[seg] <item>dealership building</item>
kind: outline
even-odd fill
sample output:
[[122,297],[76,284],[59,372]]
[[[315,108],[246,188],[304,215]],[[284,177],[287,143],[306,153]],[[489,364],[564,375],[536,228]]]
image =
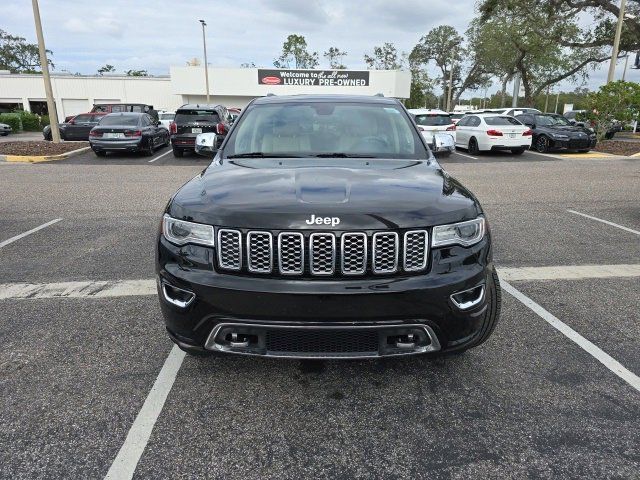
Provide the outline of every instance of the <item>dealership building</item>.
[[[348,94],[371,95],[377,94],[402,99],[409,97],[411,78],[410,72],[389,70],[306,70],[242,68],[209,68],[209,87],[211,103],[240,108],[246,106],[252,99],[270,94],[287,95],[316,93],[321,94]],[[142,103],[152,105],[158,110],[173,110],[186,103],[206,103],[205,73],[203,67],[188,66],[184,67],[170,67],[170,76],[144,77],[133,77],[110,75],[100,76],[52,75],[52,86],[59,118],[89,111],[94,103]],[[0,112],[22,109],[41,114],[46,113],[46,99],[42,75],[14,74],[0,71]]]

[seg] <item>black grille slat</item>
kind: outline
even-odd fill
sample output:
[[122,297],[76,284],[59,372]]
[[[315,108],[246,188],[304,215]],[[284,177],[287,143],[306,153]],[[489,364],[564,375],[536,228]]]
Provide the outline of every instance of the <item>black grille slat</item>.
[[404,260],[403,269],[408,272],[419,271],[426,267],[427,259],[428,235],[426,230],[414,231],[406,232],[404,236]]
[[241,232],[237,230],[227,229],[220,229],[218,232],[218,243],[217,247],[218,253],[218,261],[221,268],[229,270],[240,270],[242,266],[242,257]]
[[278,247],[279,269],[280,273],[286,275],[301,275],[304,271],[304,237],[301,233],[291,232],[284,232],[279,234],[278,239]]
[[313,275],[330,275],[334,273],[335,267],[336,252],[335,243],[335,235],[332,233],[314,233],[310,235],[310,250],[309,254],[310,260],[310,270]]
[[363,233],[344,233],[341,238],[341,270],[344,275],[352,275],[365,274],[367,265],[367,236]]
[[398,262],[398,235],[394,232],[378,232],[373,235],[372,269],[374,273],[393,273],[397,270]]
[[247,238],[247,258],[248,268],[250,272],[259,273],[269,273],[272,271],[273,263],[273,247],[272,236],[270,232],[254,231],[248,233]]
[[284,353],[293,355],[297,353],[304,354],[314,354],[318,356],[326,356],[332,354],[377,353],[379,345],[378,334],[376,330],[359,329],[345,330],[328,329],[324,330],[320,329],[275,329],[266,331],[266,348],[269,353]]

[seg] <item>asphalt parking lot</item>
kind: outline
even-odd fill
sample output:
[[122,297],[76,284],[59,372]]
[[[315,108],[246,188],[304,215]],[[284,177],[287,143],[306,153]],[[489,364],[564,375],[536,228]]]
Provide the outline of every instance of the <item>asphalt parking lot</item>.
[[173,348],[165,332],[153,284],[153,246],[161,213],[171,193],[207,165],[208,160],[191,155],[177,160],[166,148],[149,157],[120,154],[98,159],[91,152],[62,161],[36,164],[0,164],[0,379],[0,478],[130,478],[187,478],[640,478],[640,159],[610,159],[526,153],[469,156],[460,151],[440,162],[475,193],[486,210],[494,238],[494,256],[504,285],[502,318],[489,342],[460,356],[437,358],[415,357],[380,361],[306,362],[235,357],[209,358],[185,357]]

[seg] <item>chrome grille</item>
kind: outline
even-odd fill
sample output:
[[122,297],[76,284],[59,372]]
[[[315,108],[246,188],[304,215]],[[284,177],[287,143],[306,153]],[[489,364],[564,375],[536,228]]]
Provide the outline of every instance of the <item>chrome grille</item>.
[[392,273],[396,271],[398,263],[398,234],[394,232],[378,232],[373,235],[373,251],[372,266],[374,273]]
[[255,274],[270,274],[275,272],[280,275],[295,276],[330,276],[334,275],[355,276],[392,274],[398,272],[416,273],[426,270],[428,263],[429,246],[428,233],[425,229],[407,231],[400,233],[392,231],[366,232],[295,232],[241,231],[236,229],[220,228],[217,232],[217,262],[220,269],[240,272],[244,271]]
[[280,273],[286,275],[298,275],[304,273],[304,237],[301,233],[289,232],[283,232],[278,235],[278,260]]
[[218,239],[217,246],[219,266],[224,269],[231,270],[240,270],[242,266],[241,232],[237,230],[227,229],[220,229],[218,232]]
[[417,231],[412,231],[404,233],[404,250],[403,269],[410,272],[419,271],[425,268],[427,263],[427,256],[428,234],[426,230],[421,230]]
[[250,272],[261,273],[269,273],[272,271],[273,263],[273,253],[272,236],[270,232],[266,232],[250,231],[247,236],[247,257],[248,269]]
[[367,237],[365,233],[344,233],[341,237],[341,270],[344,275],[356,275],[365,273],[367,265]]
[[314,233],[310,235],[310,270],[313,275],[329,275],[333,274],[335,267],[335,258],[336,254],[335,243],[335,237],[333,233]]

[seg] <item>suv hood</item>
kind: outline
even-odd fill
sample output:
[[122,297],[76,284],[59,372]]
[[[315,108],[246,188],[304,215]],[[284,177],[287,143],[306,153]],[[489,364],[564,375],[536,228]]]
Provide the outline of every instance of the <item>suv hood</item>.
[[[348,159],[246,159],[220,162],[216,160],[206,170],[183,186],[170,201],[166,211],[173,217],[219,226],[244,228],[340,230],[353,229],[385,229],[423,227],[475,218],[482,211],[475,197],[457,181],[441,169],[424,161],[408,160]],[[312,217],[339,217],[340,224],[307,224]]]

